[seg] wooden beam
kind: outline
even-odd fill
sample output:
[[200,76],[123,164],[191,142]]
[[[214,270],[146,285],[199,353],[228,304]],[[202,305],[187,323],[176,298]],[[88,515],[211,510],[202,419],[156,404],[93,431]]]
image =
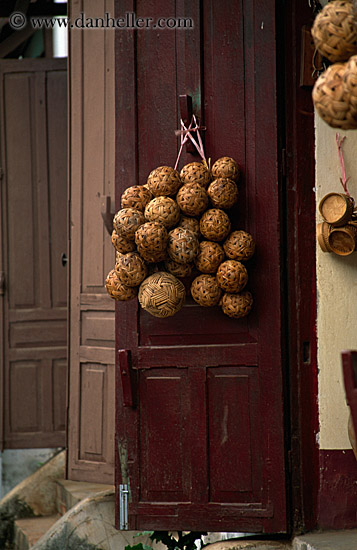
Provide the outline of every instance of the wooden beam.
[[0,58],[3,58],[9,54],[13,51],[20,45],[34,34],[37,31],[28,24],[25,28],[19,31],[15,31],[6,39],[0,43]]

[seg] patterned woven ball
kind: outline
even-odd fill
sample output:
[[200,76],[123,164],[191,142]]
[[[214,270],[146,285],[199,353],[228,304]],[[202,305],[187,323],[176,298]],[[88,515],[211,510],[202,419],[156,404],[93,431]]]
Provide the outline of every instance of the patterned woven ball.
[[219,208],[228,209],[232,207],[237,201],[238,197],[238,189],[236,184],[234,181],[227,178],[216,178],[209,186],[207,191],[212,203],[215,208]]
[[191,162],[183,167],[180,174],[181,179],[184,184],[191,183],[197,183],[201,186],[206,189],[211,181],[211,173],[206,163],[200,162]]
[[121,199],[121,207],[124,208],[132,207],[143,212],[146,206],[150,201],[152,199],[152,195],[149,189],[139,185],[135,185],[127,188],[123,193]]
[[145,209],[145,218],[149,221],[154,221],[162,223],[166,228],[174,227],[178,222],[180,218],[180,210],[177,204],[173,199],[169,197],[162,196],[155,198],[148,203]]
[[105,287],[109,295],[114,299],[120,301],[127,301],[133,299],[137,296],[138,291],[138,287],[129,287],[121,283],[116,274],[114,269],[108,273],[105,283]]
[[317,50],[332,62],[345,61],[351,56],[357,53],[357,26],[354,17],[352,1],[336,0],[327,4],[316,17],[311,31]]
[[199,251],[199,241],[193,232],[182,227],[178,227],[169,232],[167,251],[170,258],[176,262],[185,264],[193,262]]
[[118,211],[115,216],[113,221],[113,225],[118,235],[125,237],[126,239],[133,240],[135,237],[135,233],[138,228],[145,222],[144,214],[140,211],[136,209],[132,208],[125,208]]
[[185,264],[176,262],[175,261],[171,259],[167,259],[165,262],[165,268],[168,272],[177,277],[182,278],[186,277],[190,275],[191,275],[193,266],[190,262]]
[[199,305],[209,307],[217,305],[219,302],[222,292],[217,282],[216,278],[212,275],[203,274],[196,277],[192,283],[191,288],[191,293],[193,298]]
[[186,184],[182,186],[177,194],[176,200],[179,206],[183,213],[189,216],[198,216],[204,212],[208,206],[209,200],[207,193],[203,187],[196,183]]
[[220,302],[221,307],[223,312],[230,317],[237,318],[241,318],[247,316],[250,312],[252,308],[253,302],[253,298],[250,292],[246,291],[239,294],[235,294],[225,293],[222,298]]
[[234,231],[230,234],[226,240],[223,245],[224,250],[228,258],[233,260],[246,261],[250,259],[253,255],[255,251],[255,243],[251,235],[245,231],[239,230],[241,231]]
[[326,123],[335,128],[349,129],[353,129],[357,128],[357,112],[351,101],[351,94],[345,85],[343,80],[346,66],[342,64],[337,63],[332,65],[319,77],[314,86],[312,94],[314,104],[318,114]]
[[113,230],[111,238],[112,243],[115,249],[119,252],[123,254],[135,250],[135,243],[131,240],[129,240],[122,236],[119,236],[115,230]]
[[238,181],[239,175],[239,169],[238,165],[234,159],[230,157],[222,157],[215,162],[212,167],[212,175],[213,179],[220,178],[228,178],[234,181]]
[[138,229],[135,235],[135,240],[139,254],[143,257],[144,260],[150,263],[161,261],[165,258],[168,239],[168,235],[165,226],[158,222],[146,222]]
[[181,216],[178,226],[191,231],[198,237],[200,236],[200,224],[199,220],[193,217],[183,216]]
[[148,178],[147,183],[151,192],[155,197],[162,196],[175,195],[182,183],[178,172],[172,168],[167,166],[162,166],[157,168],[150,173]]
[[215,241],[215,242],[224,240],[227,236],[231,229],[231,225],[230,220],[228,216],[223,210],[219,209],[208,209],[203,215],[200,221],[200,231],[203,236],[208,240]]
[[147,275],[147,268],[145,262],[137,252],[131,252],[126,254],[122,254],[119,258],[115,266],[115,271],[120,281],[127,286],[131,287],[138,286],[144,280]]
[[224,291],[231,293],[237,293],[241,291],[246,285],[248,281],[248,272],[243,264],[235,260],[228,260],[222,263],[221,263],[217,271],[216,277],[219,285]]
[[204,273],[216,273],[219,266],[224,260],[225,256],[223,249],[218,243],[210,241],[202,241],[199,245],[199,251],[197,256],[195,260],[195,264],[198,270]]
[[357,111],[357,55],[351,57],[346,66],[343,78],[345,86],[347,90],[350,94],[350,102],[352,107],[354,111]]
[[183,283],[171,274],[166,272],[157,272],[150,276],[140,285],[138,298],[141,307],[153,316],[163,318],[171,316],[180,310],[184,303],[186,291]]

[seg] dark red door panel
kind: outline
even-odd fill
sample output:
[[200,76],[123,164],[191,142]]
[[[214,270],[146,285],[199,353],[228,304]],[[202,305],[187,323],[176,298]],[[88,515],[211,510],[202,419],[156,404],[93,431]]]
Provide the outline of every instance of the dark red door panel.
[[[171,319],[158,319],[139,309],[135,302],[117,305],[116,329],[117,349],[130,350],[134,406],[128,408],[117,363],[117,516],[119,528],[119,484],[129,485],[129,529],[283,532],[287,531],[285,482],[281,340],[280,241],[275,68],[275,2],[263,0],[251,2],[177,1],[158,0],[149,2],[118,1],[118,14],[135,10],[138,16],[162,17],[177,16],[193,17],[195,28],[188,30],[153,30],[117,32],[116,44],[117,166],[117,207],[122,192],[127,186],[145,182],[150,171],[159,165],[174,164],[178,148],[174,130],[179,127],[178,97],[181,93],[193,96],[194,110],[206,127],[205,142],[207,156],[214,160],[225,155],[234,156],[241,168],[239,204],[232,213],[233,226],[251,232],[257,243],[256,257],[249,263],[250,287],[255,299],[253,312],[243,320],[228,319],[218,308],[201,308],[189,299],[181,311]],[[200,159],[185,152],[182,163]]]

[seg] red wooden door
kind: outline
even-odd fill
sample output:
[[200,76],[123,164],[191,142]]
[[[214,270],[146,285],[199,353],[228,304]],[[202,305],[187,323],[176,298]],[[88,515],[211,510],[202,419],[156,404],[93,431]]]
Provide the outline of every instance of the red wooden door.
[[[117,348],[130,350],[136,401],[135,407],[124,407],[121,380],[117,369],[117,483],[129,484],[129,529],[283,532],[287,529],[286,517],[281,340],[280,246],[275,57],[275,1],[259,0],[252,2],[142,1],[136,2],[136,16],[167,17],[175,15],[193,18],[194,26],[191,30],[158,30],[117,32],[116,60],[117,148],[117,200],[125,187],[137,183],[144,184],[151,169],[164,164],[174,165],[178,145],[174,132],[179,123],[178,94],[192,94],[196,112],[207,128],[205,135],[206,154],[214,160],[225,155],[234,157],[242,168],[239,205],[235,213],[234,225],[252,232],[257,244],[256,258],[250,264],[250,286],[255,298],[254,310],[246,319],[234,320],[224,316],[218,308],[203,309],[188,300],[186,306],[172,318],[160,320],[138,309],[136,303],[117,304],[116,324]],[[120,1],[117,15],[134,10],[134,2]],[[118,490],[118,524],[119,528],[119,494]],[[184,162],[194,159],[186,155]]]

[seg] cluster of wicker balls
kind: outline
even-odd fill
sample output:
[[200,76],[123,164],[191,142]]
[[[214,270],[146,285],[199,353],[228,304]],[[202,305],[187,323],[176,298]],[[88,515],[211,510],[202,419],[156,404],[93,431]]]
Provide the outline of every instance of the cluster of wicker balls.
[[314,104],[317,112],[326,123],[335,128],[345,129],[357,129],[357,15],[352,0],[335,0],[328,3],[315,18],[312,33],[316,48],[323,56],[333,63],[319,77],[315,84],[312,95]]
[[131,300],[137,296],[141,307],[154,316],[163,318],[171,316],[181,309],[186,297],[186,288],[182,281],[190,283],[190,292],[195,302],[202,306],[221,306],[223,312],[230,317],[238,318],[246,316],[252,308],[253,300],[251,293],[244,289],[249,279],[245,263],[254,254],[255,244],[251,235],[243,230],[231,230],[231,221],[227,212],[238,201],[238,187],[239,169],[235,160],[229,157],[222,157],[214,163],[211,170],[205,162],[193,162],[183,167],[180,173],[169,166],[161,166],[151,172],[145,185],[130,186],[121,196],[121,209],[116,214],[113,221],[112,243],[116,250],[116,267],[108,274],[105,285],[110,297],[120,301]]

